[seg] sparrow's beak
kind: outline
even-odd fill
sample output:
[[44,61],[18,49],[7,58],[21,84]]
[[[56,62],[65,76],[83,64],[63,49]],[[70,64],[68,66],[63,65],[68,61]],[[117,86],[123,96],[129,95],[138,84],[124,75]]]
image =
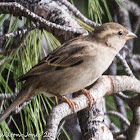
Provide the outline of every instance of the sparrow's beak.
[[133,38],[137,38],[137,37],[134,33],[130,32],[125,36],[125,39],[126,41],[132,39]]

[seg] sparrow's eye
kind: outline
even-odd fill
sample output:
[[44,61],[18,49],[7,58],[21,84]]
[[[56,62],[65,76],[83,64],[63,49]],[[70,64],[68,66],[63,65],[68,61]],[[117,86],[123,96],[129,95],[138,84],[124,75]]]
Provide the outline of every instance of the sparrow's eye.
[[118,35],[122,35],[123,34],[121,30],[120,32],[119,30]]

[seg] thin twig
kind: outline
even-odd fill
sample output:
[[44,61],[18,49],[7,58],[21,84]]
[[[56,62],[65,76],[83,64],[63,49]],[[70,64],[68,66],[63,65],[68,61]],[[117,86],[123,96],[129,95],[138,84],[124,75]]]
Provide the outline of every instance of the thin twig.
[[118,112],[114,111],[108,111],[107,113],[108,115],[112,115],[117,117],[123,121],[127,126],[130,126],[130,123],[127,118],[124,117],[126,116],[124,116]]
[[8,117],[7,125],[9,126],[12,120],[12,115],[10,115],[9,119]]
[[139,16],[136,22],[133,27],[133,31],[136,35],[138,31],[139,31],[140,25],[140,18]]
[[66,121],[64,120],[63,120],[60,125],[57,132],[57,133],[58,138],[61,133],[60,132],[64,125]]
[[83,21],[87,24],[94,27],[102,25],[97,23],[96,23],[88,19],[75,7],[69,2],[66,0],[59,0],[59,1],[69,8],[73,13],[73,14]]
[[116,138],[116,140],[127,140],[127,138]]
[[8,93],[6,94],[2,93],[0,95],[0,100],[9,99],[14,98],[18,95],[15,93],[12,94]]
[[8,34],[2,35],[0,36],[0,40],[4,40],[10,38],[18,36],[22,34],[24,34],[33,30],[39,26],[39,24],[31,24],[29,27],[20,29],[11,33],[6,33]]
[[124,94],[121,92],[117,93],[116,96],[117,96],[125,101],[128,101],[133,98],[130,96],[128,96]]
[[118,136],[126,133],[126,130],[124,130],[117,132],[113,132],[113,136],[116,137]]
[[25,102],[21,105],[18,107],[17,106],[14,112],[16,114],[20,112],[23,108],[31,102],[31,98],[30,100]]
[[125,70],[128,75],[132,77],[135,77],[129,66],[124,58],[119,54],[118,53],[116,57],[117,57],[121,62],[124,67]]

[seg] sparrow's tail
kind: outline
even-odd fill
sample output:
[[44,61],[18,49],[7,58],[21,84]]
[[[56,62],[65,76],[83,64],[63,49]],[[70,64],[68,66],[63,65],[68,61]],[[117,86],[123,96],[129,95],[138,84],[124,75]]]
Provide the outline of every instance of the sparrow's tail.
[[0,123],[8,117],[15,108],[17,106],[18,106],[23,103],[31,97],[31,91],[32,91],[30,87],[30,89],[25,87],[26,88],[23,88],[17,96],[15,100],[5,111],[0,117]]

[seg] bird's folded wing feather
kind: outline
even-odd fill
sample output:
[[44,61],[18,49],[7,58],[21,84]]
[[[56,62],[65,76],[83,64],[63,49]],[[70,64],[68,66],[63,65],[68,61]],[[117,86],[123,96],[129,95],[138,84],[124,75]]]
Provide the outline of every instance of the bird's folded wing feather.
[[69,67],[73,67],[79,65],[84,62],[83,57],[86,56],[94,55],[96,53],[92,53],[96,51],[94,51],[93,43],[92,43],[85,41],[79,42],[81,41],[75,41],[73,42],[68,42],[55,50],[48,55],[48,56],[43,59],[28,72],[24,75],[20,77],[19,77],[18,81],[20,81],[27,80],[29,77],[34,76],[41,75],[39,74],[47,73],[62,69]]

